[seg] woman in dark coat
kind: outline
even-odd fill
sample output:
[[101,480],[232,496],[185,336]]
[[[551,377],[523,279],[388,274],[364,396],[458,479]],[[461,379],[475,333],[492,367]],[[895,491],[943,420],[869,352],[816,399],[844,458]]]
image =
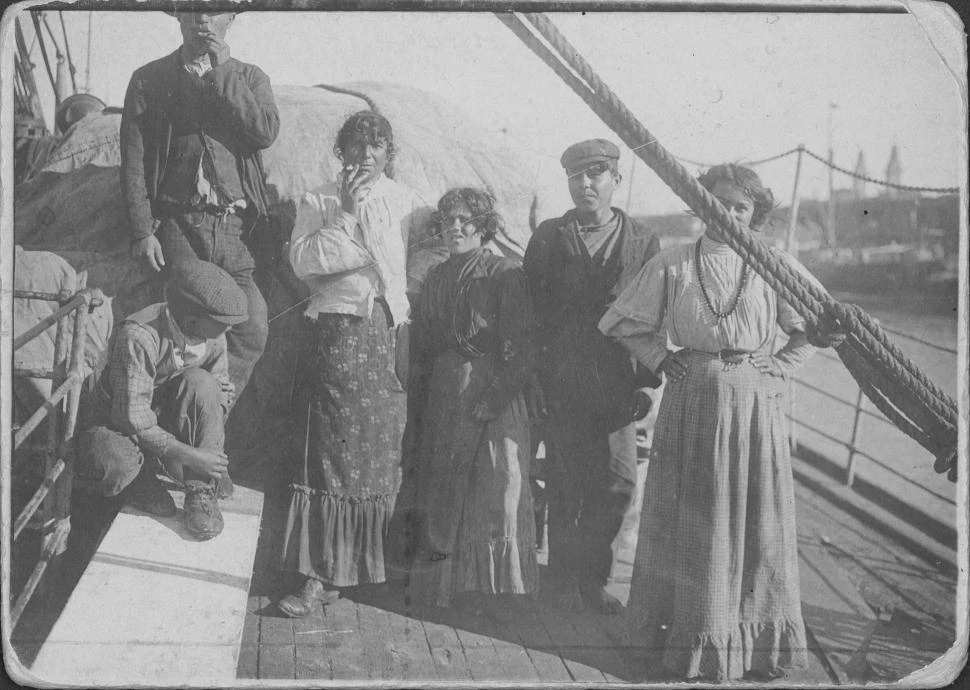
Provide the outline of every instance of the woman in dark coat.
[[537,592],[538,581],[532,501],[529,485],[530,442],[528,417],[522,387],[531,369],[534,353],[529,331],[532,315],[525,277],[518,262],[492,254],[485,246],[503,225],[491,195],[485,190],[462,188],[448,191],[437,204],[442,232],[448,233],[450,258],[430,271],[417,303],[411,327],[411,338],[406,456],[414,460],[417,491],[417,546],[411,572],[412,594],[418,602],[446,607],[458,593],[524,594]]

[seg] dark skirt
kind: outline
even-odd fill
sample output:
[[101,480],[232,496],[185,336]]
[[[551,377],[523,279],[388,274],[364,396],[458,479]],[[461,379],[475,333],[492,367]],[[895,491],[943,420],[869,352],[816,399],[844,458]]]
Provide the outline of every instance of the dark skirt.
[[416,511],[419,525],[423,527],[411,571],[411,588],[417,602],[447,607],[456,593],[469,592],[531,594],[538,590],[539,573],[535,549],[535,524],[529,477],[531,454],[529,422],[523,393],[519,393],[494,421],[483,423],[472,420],[471,411],[494,375],[495,355],[470,360],[451,350],[436,358],[421,435]]
[[297,385],[296,408],[300,417],[293,451],[295,475],[290,486],[289,510],[281,553],[281,569],[316,577],[328,585],[341,587],[385,581],[385,555],[388,527],[401,481],[401,442],[406,416],[406,397],[395,372],[395,333],[383,303],[376,302],[370,319],[340,314],[323,314],[314,322],[308,322],[307,342]]

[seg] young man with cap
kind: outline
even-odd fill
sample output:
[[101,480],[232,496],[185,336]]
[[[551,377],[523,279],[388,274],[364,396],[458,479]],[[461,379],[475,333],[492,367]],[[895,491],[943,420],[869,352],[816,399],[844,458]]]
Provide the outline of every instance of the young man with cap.
[[153,304],[126,318],[113,336],[109,360],[90,403],[90,426],[80,434],[79,475],[92,480],[101,496],[121,496],[127,505],[162,518],[176,515],[175,502],[157,478],[158,461],[170,476],[185,487],[184,509],[186,530],[199,539],[209,539],[221,533],[223,524],[216,493],[226,496],[231,490],[227,472],[228,460],[224,452],[224,419],[234,394],[229,378],[225,331],[248,319],[246,295],[229,274],[213,264],[193,259],[179,263],[166,287],[166,302]]
[[157,271],[173,268],[185,260],[198,258],[210,261],[227,271],[245,292],[248,302],[248,318],[227,333],[230,378],[240,395],[267,343],[267,306],[253,279],[255,261],[247,243],[251,232],[268,212],[261,152],[275,141],[279,128],[279,118],[269,78],[257,67],[231,58],[225,36],[236,15],[228,12],[180,12],[171,14],[178,19],[184,42],[177,51],[137,69],[128,84],[121,125],[122,190],[129,212],[133,257]]
[[656,235],[638,226],[626,213],[612,206],[612,197],[622,178],[618,170],[619,148],[605,139],[582,141],[567,148],[561,159],[575,207],[561,217],[545,221],[533,233],[523,261],[533,297],[539,350],[539,384],[547,417],[542,437],[550,459],[547,465],[547,494],[549,498],[549,566],[562,588],[561,605],[577,611],[587,605],[605,614],[619,613],[620,601],[605,591],[613,561],[611,545],[634,498],[636,486],[636,435],[634,421],[644,416],[650,405],[644,393],[637,394],[637,386],[658,386],[660,381],[644,370],[637,379],[635,365],[623,348],[597,331],[598,321],[621,291],[660,248]]

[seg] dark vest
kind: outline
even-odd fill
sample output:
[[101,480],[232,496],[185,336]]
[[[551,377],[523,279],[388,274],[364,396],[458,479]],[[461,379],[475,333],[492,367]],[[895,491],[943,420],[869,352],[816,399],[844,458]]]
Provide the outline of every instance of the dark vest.
[[203,96],[204,81],[184,69],[180,69],[175,92],[175,103],[172,109],[172,135],[167,162],[159,190],[159,199],[183,205],[198,206],[199,200],[196,179],[200,158],[205,154],[207,158],[203,165],[204,176],[217,192],[221,204],[228,204],[244,197],[236,157],[227,147],[226,134],[211,109],[205,107]]

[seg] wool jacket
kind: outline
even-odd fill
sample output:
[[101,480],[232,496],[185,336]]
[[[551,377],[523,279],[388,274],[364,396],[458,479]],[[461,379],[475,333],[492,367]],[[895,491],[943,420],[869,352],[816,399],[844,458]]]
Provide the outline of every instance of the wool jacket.
[[622,211],[613,208],[620,222],[620,237],[601,263],[591,257],[580,234],[580,225],[573,209],[561,217],[544,221],[533,234],[524,258],[523,266],[527,276],[534,309],[540,380],[554,409],[558,408],[558,416],[578,420],[602,417],[608,427],[622,417],[634,384],[655,387],[661,382],[649,372],[638,371],[641,380],[634,381],[634,366],[628,354],[619,344],[600,333],[596,326],[608,308],[651,257],[660,252],[659,240],[653,232],[641,227]]
[[[121,177],[122,191],[128,208],[133,241],[154,234],[164,213],[158,202],[158,190],[171,154],[174,114],[179,105],[176,96],[179,78],[185,71],[177,49],[171,54],[147,64],[134,72],[127,88],[121,126]],[[200,133],[217,140],[234,154],[244,195],[260,216],[266,214],[267,202],[261,152],[275,141],[279,130],[279,116],[269,78],[258,67],[230,58],[196,80],[203,102]]]

